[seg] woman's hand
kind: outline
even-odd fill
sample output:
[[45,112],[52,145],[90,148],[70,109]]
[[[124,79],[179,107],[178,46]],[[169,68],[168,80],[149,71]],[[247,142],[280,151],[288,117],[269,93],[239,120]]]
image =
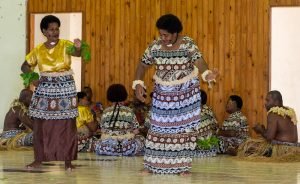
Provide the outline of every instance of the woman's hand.
[[35,80],[31,82],[33,83],[32,84],[36,87],[38,87],[39,83],[40,85],[40,80]]
[[219,74],[218,70],[217,69],[213,69],[211,73],[207,74],[206,79],[208,81],[214,81],[216,79]]
[[133,134],[137,135],[137,133],[138,135],[140,131],[139,130],[139,129],[134,129],[133,132]]
[[218,69],[213,69],[210,74],[209,72],[206,77],[207,78],[205,78],[208,83],[208,88],[212,88],[214,83],[216,82],[216,79],[219,74],[220,73],[216,70]]
[[136,98],[142,102],[145,102],[146,98],[145,99],[146,94],[145,89],[141,86],[143,85],[138,84],[136,85],[135,94]]
[[263,133],[265,130],[265,126],[260,124],[255,124],[253,128],[254,131],[259,134],[263,134]]
[[74,40],[74,45],[77,50],[80,50],[81,46],[81,40],[77,38],[75,39]]

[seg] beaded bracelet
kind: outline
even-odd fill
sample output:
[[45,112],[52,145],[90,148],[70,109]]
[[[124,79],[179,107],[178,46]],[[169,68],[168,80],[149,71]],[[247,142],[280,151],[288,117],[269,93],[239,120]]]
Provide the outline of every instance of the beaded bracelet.
[[144,83],[144,81],[140,80],[134,80],[132,85],[132,89],[135,90],[137,85],[139,84],[140,85],[145,89],[146,89],[146,87]]

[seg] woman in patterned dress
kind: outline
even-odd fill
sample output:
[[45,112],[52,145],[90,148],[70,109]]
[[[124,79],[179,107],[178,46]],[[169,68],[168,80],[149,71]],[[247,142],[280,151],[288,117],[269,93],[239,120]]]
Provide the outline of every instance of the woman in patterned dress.
[[159,18],[156,23],[160,37],[151,44],[146,50],[142,57],[142,59],[137,68],[135,80],[132,87],[135,91],[136,96],[140,101],[145,101],[145,86],[142,80],[146,69],[151,65],[155,65],[156,71],[154,77],[155,83],[152,101],[152,108],[150,120],[151,126],[146,139],[144,162],[144,173],[176,174],[187,175],[191,167],[192,158],[191,151],[195,149],[197,136],[197,131],[200,121],[200,107],[201,103],[198,74],[202,72],[202,78],[208,82],[214,81],[218,73],[217,71],[210,71],[199,50],[191,38],[181,35],[182,25],[179,19],[170,13]]

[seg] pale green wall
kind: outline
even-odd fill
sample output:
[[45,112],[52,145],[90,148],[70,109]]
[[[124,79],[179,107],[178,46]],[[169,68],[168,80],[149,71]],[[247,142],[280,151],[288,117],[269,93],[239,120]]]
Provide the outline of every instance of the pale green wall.
[[13,99],[18,97],[19,93],[22,88],[22,82],[20,76],[20,67],[24,60],[25,55],[26,39],[26,0],[0,0],[0,95],[0,129],[3,129],[3,124],[6,113]]

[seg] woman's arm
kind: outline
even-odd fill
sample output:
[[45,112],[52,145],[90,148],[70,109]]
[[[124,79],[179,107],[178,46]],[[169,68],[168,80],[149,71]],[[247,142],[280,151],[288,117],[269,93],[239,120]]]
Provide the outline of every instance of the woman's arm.
[[[29,73],[32,72],[32,68],[31,67],[28,63],[27,61],[24,61],[21,67],[21,71],[25,74],[25,73]],[[31,81],[30,83],[34,85],[36,87],[38,86],[40,81],[38,80],[40,79],[34,80],[36,79],[30,79]]]
[[90,132],[96,132],[97,128],[97,124],[96,121],[92,121],[92,122],[86,124],[86,125],[88,128]]
[[80,57],[81,55],[81,44],[82,44],[80,39],[76,38],[78,39],[74,39],[75,52],[71,54],[73,55],[72,56]]
[[32,130],[33,130],[33,120],[28,116],[26,112],[25,112],[21,109],[19,109],[17,113],[18,115],[18,117],[21,122]]
[[210,86],[211,82],[215,82],[215,80],[219,74],[219,73],[216,69],[212,70],[212,71],[208,69],[208,66],[206,62],[203,57],[200,57],[196,62],[195,60],[195,65],[198,69],[201,74],[202,79],[206,82],[208,82],[210,88]]
[[31,67],[28,63],[27,61],[24,61],[21,67],[21,71],[24,73],[27,73],[32,71],[31,68]]
[[208,66],[206,62],[203,57],[200,57],[196,62],[195,60],[195,64],[201,74],[205,71],[208,70]]
[[[135,79],[135,81],[141,81],[141,83],[144,76],[146,71],[149,67],[149,66],[141,62],[140,62],[136,70]],[[142,84],[137,84],[132,86],[134,87],[132,88],[135,88],[135,94],[138,100],[143,101],[141,102],[145,102],[145,100],[146,100],[144,96],[146,95],[146,92]]]

